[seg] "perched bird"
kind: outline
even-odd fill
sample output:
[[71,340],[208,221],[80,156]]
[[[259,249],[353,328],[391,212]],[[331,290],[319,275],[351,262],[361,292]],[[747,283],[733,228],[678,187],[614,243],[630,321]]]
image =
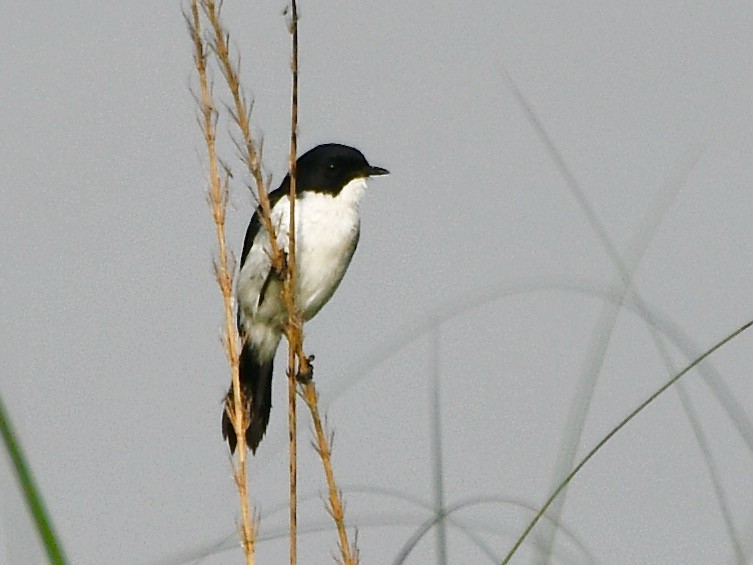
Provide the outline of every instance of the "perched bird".
[[[305,322],[315,316],[332,296],[345,274],[357,245],[360,231],[359,203],[365,191],[367,177],[390,174],[386,169],[370,165],[360,151],[348,146],[337,144],[323,144],[312,149],[297,159],[295,216],[296,222],[296,305]],[[240,357],[240,382],[246,410],[246,444],[255,453],[267,427],[271,406],[273,360],[287,320],[287,312],[281,298],[282,281],[271,265],[271,248],[269,235],[260,218],[261,211],[258,207],[251,220],[245,237],[236,286],[238,331],[244,341]],[[288,251],[289,205],[290,178],[288,174],[277,189],[269,194],[272,224],[277,234],[277,243],[284,254]],[[222,420],[222,432],[232,452],[236,449],[237,437],[227,410],[233,411],[234,398],[232,386],[226,397]]]

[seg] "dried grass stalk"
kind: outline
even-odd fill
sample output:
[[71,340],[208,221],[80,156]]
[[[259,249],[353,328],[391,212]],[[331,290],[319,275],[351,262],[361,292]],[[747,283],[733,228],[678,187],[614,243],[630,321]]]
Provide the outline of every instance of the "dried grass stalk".
[[[189,28],[195,49],[194,60],[199,79],[200,89],[200,123],[207,151],[209,170],[209,191],[208,198],[214,220],[218,245],[218,257],[215,261],[214,268],[216,279],[222,293],[225,318],[224,336],[223,343],[230,367],[234,394],[234,410],[229,414],[239,439],[240,447],[237,451],[237,461],[233,465],[234,478],[239,494],[242,521],[240,527],[241,541],[247,565],[253,565],[255,549],[255,526],[251,514],[247,485],[245,434],[245,412],[241,398],[241,389],[239,379],[239,337],[235,326],[233,312],[233,275],[234,267],[231,263],[227,249],[225,229],[225,217],[228,197],[227,174],[221,176],[219,162],[216,151],[216,132],[217,114],[207,76],[207,51],[201,32],[201,24],[197,0],[191,2],[191,15],[188,19]],[[203,8],[207,14],[206,6],[202,3]]]

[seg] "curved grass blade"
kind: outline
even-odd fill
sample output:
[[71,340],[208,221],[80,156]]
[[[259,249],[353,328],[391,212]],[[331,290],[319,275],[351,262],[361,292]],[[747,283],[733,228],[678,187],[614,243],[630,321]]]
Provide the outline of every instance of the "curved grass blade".
[[502,561],[502,565],[507,564],[543,515],[575,476],[598,451],[617,433],[638,414],[692,369],[716,351],[752,326],[753,320],[751,320],[721,340],[694,360],[681,371],[675,375],[635,409],[616,426],[589,452],[557,487],[518,539],[513,547]]

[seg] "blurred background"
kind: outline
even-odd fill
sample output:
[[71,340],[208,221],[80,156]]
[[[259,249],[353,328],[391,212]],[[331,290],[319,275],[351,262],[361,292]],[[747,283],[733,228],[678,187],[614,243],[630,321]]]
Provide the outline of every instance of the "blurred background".
[[[696,356],[753,317],[753,197],[753,5],[704,2],[477,2],[448,5],[338,1],[300,4],[301,151],[330,140],[350,144],[393,174],[373,181],[362,205],[362,239],[349,271],[333,300],[306,328],[306,352],[316,354],[316,381],[335,436],[334,466],[364,563],[470,563],[499,562],[563,475],[624,416]],[[219,419],[229,376],[220,341],[223,310],[212,272],[214,228],[205,198],[205,152],[197,124],[192,50],[179,2],[75,3],[8,2],[3,11],[0,123],[2,374],[0,388],[72,564],[239,564],[238,505]],[[753,397],[750,386],[753,334],[745,334],[726,346],[637,417],[594,457],[515,557],[515,563],[747,563],[753,550]],[[255,134],[264,141],[264,163],[276,187],[285,174],[289,133],[289,45],[284,2],[226,2],[223,13],[254,107]],[[251,489],[261,524],[258,563],[287,563],[287,472],[285,348],[279,350],[271,425],[251,467]],[[300,562],[327,563],[336,551],[336,536],[321,503],[325,477],[309,441],[309,415],[300,409]],[[45,562],[6,455],[0,456],[0,564]],[[238,254],[254,204],[228,135],[219,149],[234,171],[227,236]],[[227,101],[220,74],[214,71],[215,91]],[[433,523],[442,509],[448,516],[442,528]],[[219,133],[234,132],[223,118]]]

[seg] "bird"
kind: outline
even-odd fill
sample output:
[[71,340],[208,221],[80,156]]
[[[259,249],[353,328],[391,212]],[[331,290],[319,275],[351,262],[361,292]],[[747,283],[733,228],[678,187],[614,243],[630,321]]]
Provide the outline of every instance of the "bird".
[[[316,146],[299,157],[296,163],[295,241],[296,262],[295,303],[304,321],[312,319],[329,300],[339,285],[350,263],[359,241],[360,227],[359,204],[365,192],[367,178],[390,174],[387,169],[371,165],[360,151],[347,145],[329,143]],[[282,280],[272,265],[269,233],[262,222],[260,205],[250,220],[245,237],[236,284],[237,328],[243,343],[239,357],[239,377],[246,418],[245,444],[255,454],[268,425],[272,401],[273,361],[288,318],[287,310],[281,298]],[[279,248],[286,255],[288,250],[290,173],[277,188],[269,194],[271,218]],[[235,407],[232,384],[225,398],[222,420],[222,434],[232,453],[236,450],[237,439],[231,416]]]

